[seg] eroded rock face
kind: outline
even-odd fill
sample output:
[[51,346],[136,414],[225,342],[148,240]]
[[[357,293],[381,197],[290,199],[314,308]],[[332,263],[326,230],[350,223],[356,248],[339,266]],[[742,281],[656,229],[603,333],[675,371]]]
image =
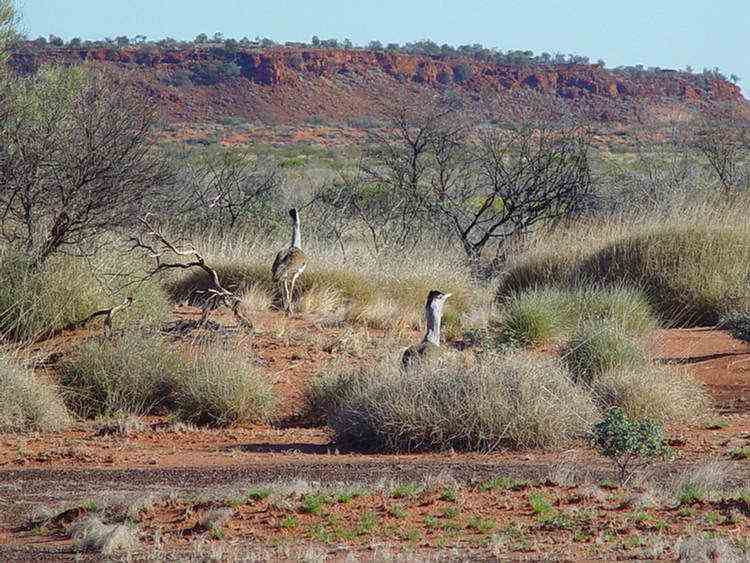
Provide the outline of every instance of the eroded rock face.
[[[590,107],[590,114],[607,121],[627,121],[627,106],[640,101],[697,104],[709,102],[734,102],[747,105],[738,86],[723,80],[669,70],[628,74],[605,69],[598,65],[550,65],[524,66],[487,63],[468,58],[444,58],[379,51],[282,47],[230,51],[219,45],[179,49],[148,46],[121,48],[39,48],[30,43],[21,46],[11,55],[10,63],[19,73],[30,73],[43,64],[79,64],[86,61],[117,67],[118,71],[127,72],[137,86],[156,101],[165,116],[185,121],[227,115],[289,123],[307,119],[312,115],[335,119],[369,115],[377,100],[403,90],[405,84],[411,90],[431,94],[448,88],[470,100],[485,92],[536,91],[573,101],[577,105]],[[214,69],[230,62],[233,71],[210,81],[193,79],[197,69]]]
[[53,62],[68,64],[89,60],[155,68],[213,61],[235,62],[241,66],[243,77],[258,84],[269,85],[292,84],[311,76],[332,77],[338,74],[365,74],[375,69],[396,79],[437,86],[454,82],[455,69],[459,64],[467,68],[469,77],[453,86],[474,90],[490,88],[501,90],[527,88],[575,99],[589,95],[613,97],[670,97],[688,100],[743,101],[739,87],[726,81],[669,70],[631,75],[610,71],[597,65],[572,65],[522,66],[478,62],[472,59],[446,59],[397,53],[356,50],[290,48],[282,47],[233,51],[228,51],[221,47],[162,50],[149,46],[142,48],[109,48],[47,49],[39,50],[21,49],[12,55],[11,63],[23,72],[43,63]]

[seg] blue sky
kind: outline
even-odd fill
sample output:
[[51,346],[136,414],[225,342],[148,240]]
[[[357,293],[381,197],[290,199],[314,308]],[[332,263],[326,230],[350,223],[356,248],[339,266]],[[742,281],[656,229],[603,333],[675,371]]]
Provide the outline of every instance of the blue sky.
[[750,96],[750,0],[634,0],[618,2],[599,0],[232,0],[15,0],[22,14],[21,30],[32,37],[54,34],[67,39],[77,36],[86,39],[142,34],[151,39],[165,38],[192,39],[199,33],[222,32],[225,37],[266,36],[278,41],[308,41],[311,36],[349,38],[357,45],[375,39],[400,43],[426,38],[442,43],[458,44],[479,42],[489,47],[583,54],[594,60],[601,58],[610,66],[642,64],[667,68],[683,68],[688,64],[697,69],[717,66],[727,75],[733,73],[741,77],[745,97]]

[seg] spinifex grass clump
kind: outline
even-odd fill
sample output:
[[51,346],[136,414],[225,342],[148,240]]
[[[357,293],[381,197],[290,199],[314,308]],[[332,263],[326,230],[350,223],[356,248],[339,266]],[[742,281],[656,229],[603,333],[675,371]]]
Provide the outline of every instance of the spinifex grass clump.
[[571,339],[563,355],[565,362],[577,381],[590,385],[594,383],[598,377],[610,370],[626,367],[642,366],[648,364],[648,357],[645,350],[641,345],[626,334],[618,324],[603,320],[589,323],[579,328]]
[[722,227],[719,217],[715,217],[718,226],[712,226],[708,216],[699,224],[690,225],[641,221],[637,224],[613,225],[605,231],[601,225],[592,228],[585,225],[567,232],[551,243],[532,250],[511,268],[498,289],[498,297],[503,298],[513,293],[540,287],[570,289],[589,283],[618,287],[625,285],[641,289],[664,323],[713,324],[731,311],[750,309],[750,230],[746,224],[728,222]]
[[201,352],[199,356],[186,363],[177,373],[173,379],[173,398],[176,411],[180,419],[190,422],[218,426],[226,425],[236,422],[257,422],[266,420],[271,414],[275,405],[275,397],[271,384],[261,373],[256,363],[239,353],[219,347],[213,347]]
[[133,296],[133,304],[118,314],[114,321],[115,327],[129,327],[141,325],[156,325],[167,319],[169,307],[166,295],[155,281],[147,281],[132,287],[132,295],[122,291],[116,296],[103,287],[92,269],[102,268],[110,272],[129,268],[113,257],[104,256],[88,261],[78,258],[63,256],[52,257],[42,266],[35,266],[28,257],[5,252],[0,261],[0,335],[20,341],[43,337],[85,319],[93,312],[120,304],[128,294]]
[[179,419],[193,423],[224,425],[239,421],[254,422],[267,419],[275,403],[271,386],[251,360],[236,352],[218,347],[210,347],[202,351],[198,357],[187,359],[160,337],[138,333],[128,333],[113,339],[96,338],[83,343],[64,365],[60,377],[68,404],[75,412],[84,417],[105,416],[120,412],[140,415],[162,411],[175,413]]
[[528,290],[510,295],[499,304],[499,311],[501,327],[501,340],[530,347],[569,337],[578,326],[596,319],[608,319],[612,322],[616,322],[626,334],[641,335],[653,330],[658,324],[648,301],[641,291],[628,288],[615,288],[580,287],[569,289],[545,288]]
[[133,332],[124,334],[113,339],[93,338],[86,341],[74,350],[72,355],[64,364],[60,373],[60,383],[64,390],[66,401],[74,412],[83,417],[106,416],[121,412],[139,415],[148,414],[171,406],[174,378],[181,368],[182,360],[173,348],[162,338]]
[[585,433],[597,415],[589,393],[574,384],[565,369],[557,361],[540,359],[521,353],[504,356],[489,355],[469,368],[450,358],[404,372],[393,358],[386,359],[373,368],[356,373],[347,373],[316,382],[314,396],[317,405],[324,410],[338,441],[361,448],[400,452],[454,448],[462,450],[489,451],[504,447],[524,448],[556,446]]
[[30,370],[23,367],[11,358],[3,355],[0,359],[0,432],[55,431],[64,429],[71,421],[70,415],[55,386],[45,381]]

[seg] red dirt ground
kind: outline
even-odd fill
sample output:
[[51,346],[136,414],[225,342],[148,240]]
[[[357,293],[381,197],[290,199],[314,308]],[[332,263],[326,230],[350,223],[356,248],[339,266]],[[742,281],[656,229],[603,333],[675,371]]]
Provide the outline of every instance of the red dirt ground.
[[[97,435],[95,425],[83,421],[67,432],[37,435],[0,437],[0,502],[14,508],[0,517],[0,541],[41,550],[44,540],[11,534],[23,507],[36,502],[60,502],[112,491],[188,491],[246,486],[250,483],[303,479],[313,482],[348,481],[364,482],[421,480],[441,474],[464,484],[501,475],[543,480],[561,470],[598,481],[611,475],[608,464],[583,443],[558,452],[529,451],[486,454],[441,453],[405,455],[372,455],[338,450],[325,427],[311,427],[299,415],[305,381],[330,360],[343,355],[349,362],[365,362],[368,356],[336,347],[343,330],[308,318],[289,319],[271,312],[254,317],[256,334],[236,341],[253,351],[287,407],[275,424],[255,427],[241,426],[224,429],[193,429],[176,426],[164,417],[144,418],[145,429],[128,435]],[[705,384],[716,403],[717,415],[728,424],[723,428],[707,429],[706,424],[668,427],[670,442],[678,454],[675,462],[658,466],[659,479],[667,480],[689,466],[711,460],[725,460],[729,482],[741,487],[750,483],[750,461],[732,461],[729,451],[750,446],[750,347],[720,331],[707,329],[667,329],[657,332],[653,347],[657,360],[685,367]],[[223,532],[228,538],[243,536],[304,539],[304,534],[278,528],[282,513],[270,506],[244,506]],[[194,525],[194,516],[186,517],[184,504],[177,503],[160,508],[142,523],[145,527],[163,526],[177,549],[193,536],[183,529]],[[494,505],[475,491],[467,491],[466,506],[500,522],[528,520],[528,513],[516,513],[517,502],[506,499]],[[64,349],[85,335],[73,332],[41,344],[32,353],[42,356]],[[364,509],[356,503],[327,512],[343,519],[360,518]],[[534,541],[555,545],[560,529],[534,536]],[[430,502],[415,509],[408,521],[425,516],[439,505]],[[436,547],[436,536],[421,526],[422,547]],[[671,513],[657,513],[654,519],[667,519],[677,534],[682,528]],[[193,318],[199,313],[191,307],[176,308],[177,318]],[[487,534],[464,541],[458,541],[471,552]],[[364,503],[383,515],[385,499]],[[563,498],[572,492],[548,487],[545,494]],[[304,516],[299,529],[308,532],[315,522]],[[561,551],[568,556],[593,556],[590,551]],[[384,335],[370,330],[364,337],[376,341]],[[613,515],[613,526],[630,526]],[[383,526],[397,537],[395,527]],[[59,537],[63,549],[70,541]],[[717,508],[706,504],[703,513]]]

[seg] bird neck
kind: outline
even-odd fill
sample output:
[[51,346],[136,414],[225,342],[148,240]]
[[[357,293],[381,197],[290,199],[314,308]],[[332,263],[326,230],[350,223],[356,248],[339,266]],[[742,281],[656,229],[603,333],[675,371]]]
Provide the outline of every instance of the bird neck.
[[299,218],[295,218],[293,224],[292,241],[291,245],[294,247],[301,248],[301,238],[300,223]]
[[432,343],[438,346],[440,345],[440,337],[442,312],[439,307],[433,304],[429,304],[425,309],[425,313],[427,329],[423,341]]

